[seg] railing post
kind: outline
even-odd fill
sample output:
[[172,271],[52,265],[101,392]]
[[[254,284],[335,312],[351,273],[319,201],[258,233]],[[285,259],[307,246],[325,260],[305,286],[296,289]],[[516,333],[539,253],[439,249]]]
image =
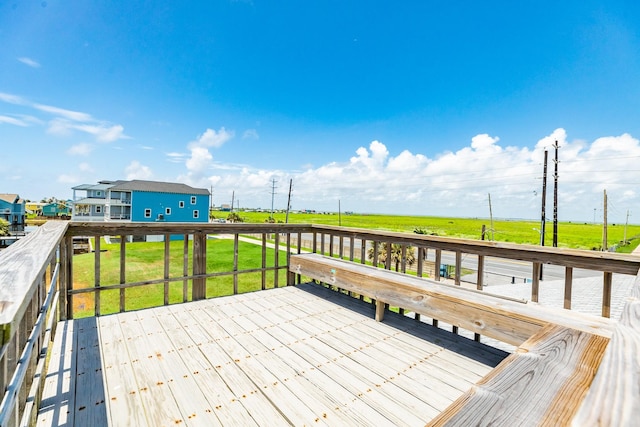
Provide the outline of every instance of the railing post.
[[541,263],[537,262],[533,263],[532,277],[531,300],[534,302],[538,302],[539,296],[539,287]]
[[[122,235],[120,237],[120,284],[123,285],[126,283],[126,236]],[[126,309],[126,291],[124,287],[120,289],[119,294],[120,299],[119,304],[119,311],[123,313]]]
[[391,269],[392,253],[392,246],[391,242],[386,242],[386,254],[385,265],[385,269],[389,270]]
[[457,250],[455,253],[455,285],[461,286],[461,270],[462,256],[461,251]]
[[572,285],[573,267],[565,267],[565,276],[564,299],[564,309],[571,309],[572,289]]
[[603,272],[603,288],[602,311],[602,316],[608,318],[610,317],[611,302],[612,286],[612,272]]
[[312,236],[312,251],[313,253],[317,253],[317,232],[313,231]]
[[373,241],[373,254],[372,265],[375,267],[379,266],[378,265],[379,244],[379,243],[376,239],[376,241]]
[[59,295],[58,307],[60,320],[66,320],[71,318],[69,307],[71,304],[69,300],[71,297],[68,293],[71,281],[71,261],[73,253],[73,245],[71,236],[64,236],[60,246],[60,275],[58,283]]
[[101,236],[95,236],[94,255],[94,286],[95,290],[94,295],[94,314],[96,317],[100,316],[100,283],[101,273],[100,268],[101,246]]
[[[188,277],[189,251],[189,243],[190,237],[189,233],[184,235],[183,254],[183,277]],[[183,283],[183,302],[188,302],[188,280],[184,278]]]
[[[476,289],[482,291],[483,289],[484,264],[484,255],[477,255],[477,270]],[[480,343],[481,335],[477,333],[474,333],[474,340]]]
[[401,264],[400,269],[402,273],[406,273],[406,267],[407,261],[406,263],[407,251],[407,245],[403,244],[402,243],[401,250]]
[[261,258],[262,263],[261,266],[261,289],[264,290],[266,289],[266,264],[267,266],[266,260],[267,238],[266,233],[262,233]]
[[440,272],[440,267],[442,258],[442,254],[440,249],[436,249],[435,254],[435,264],[434,268],[435,272],[435,279],[436,281],[440,281],[441,277]]
[[279,283],[279,245],[280,237],[279,233],[275,233],[274,250],[274,288],[278,288]]
[[238,271],[239,249],[239,234],[235,232],[234,237],[234,241],[233,264],[233,293],[235,296],[238,292]]
[[169,284],[170,284],[168,280],[170,276],[170,235],[165,233],[164,238],[164,280],[165,278],[164,285],[164,305],[169,305]]
[[[206,234],[202,232],[194,232],[193,253],[193,276],[206,274]],[[192,300],[201,300],[206,298],[206,278],[202,277],[197,277],[192,280]]]

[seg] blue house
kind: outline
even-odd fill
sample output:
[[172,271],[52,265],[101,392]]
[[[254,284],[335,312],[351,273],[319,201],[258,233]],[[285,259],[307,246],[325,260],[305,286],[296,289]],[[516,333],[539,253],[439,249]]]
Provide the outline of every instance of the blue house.
[[9,223],[10,230],[15,231],[20,231],[24,230],[26,209],[25,208],[26,202],[20,198],[18,194],[14,194],[0,193],[0,217]]
[[110,221],[143,222],[208,222],[208,214],[210,193],[208,189],[194,188],[185,184],[138,180],[130,181],[101,181],[96,185],[86,184],[73,187],[73,210],[72,221]]

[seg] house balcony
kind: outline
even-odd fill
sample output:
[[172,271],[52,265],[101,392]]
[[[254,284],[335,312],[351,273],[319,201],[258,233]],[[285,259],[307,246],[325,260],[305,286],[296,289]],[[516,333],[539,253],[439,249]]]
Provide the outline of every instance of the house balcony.
[[[640,415],[640,372],[637,351],[640,345],[640,258],[624,255],[314,225],[274,224],[217,224],[49,222],[0,253],[1,386],[5,392],[0,409],[0,425],[113,426],[210,425],[570,425],[634,425]],[[528,292],[526,299],[494,295],[484,278],[489,259],[530,265],[530,281],[513,285]],[[543,301],[553,284],[540,280],[542,267],[559,266],[564,272],[558,306]],[[598,281],[597,315],[577,311],[587,283],[579,273],[593,270],[589,287]],[[93,253],[73,256],[74,236],[93,237]],[[165,235],[162,243],[130,243],[130,236]],[[379,248],[396,243],[401,255],[380,255]],[[439,266],[449,255],[455,261],[445,279]],[[408,252],[417,251],[416,264],[410,265]],[[139,258],[154,253],[158,259],[146,259],[142,269]],[[475,267],[462,263],[472,257]],[[101,236],[113,236],[108,245]],[[470,283],[462,278],[476,275]]]

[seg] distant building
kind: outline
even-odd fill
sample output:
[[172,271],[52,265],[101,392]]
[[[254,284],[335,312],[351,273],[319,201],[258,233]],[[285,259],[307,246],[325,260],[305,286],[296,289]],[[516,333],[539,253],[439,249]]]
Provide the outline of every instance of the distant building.
[[29,214],[33,214],[37,216],[41,216],[42,214],[42,207],[48,203],[40,202],[27,202],[26,205],[26,213]]
[[208,222],[209,191],[207,189],[195,188],[184,184],[141,180],[121,181],[101,181],[97,184],[83,184],[72,188],[73,192],[73,221],[112,221],[135,222]]
[[18,194],[6,193],[0,193],[0,217],[9,223],[10,230],[15,231],[24,231],[26,210],[25,206],[26,202],[20,198]]
[[66,202],[51,202],[53,203],[44,204],[41,209],[42,216],[50,218],[57,217],[67,217],[71,215],[71,209]]

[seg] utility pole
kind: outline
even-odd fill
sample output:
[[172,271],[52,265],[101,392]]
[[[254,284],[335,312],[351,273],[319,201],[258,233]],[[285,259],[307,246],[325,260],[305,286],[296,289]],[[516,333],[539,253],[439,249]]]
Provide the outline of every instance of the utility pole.
[[277,182],[275,178],[272,178],[272,192],[271,211],[271,218],[274,219],[274,200],[276,185]]
[[553,223],[554,221],[553,230],[553,247],[557,247],[558,239],[558,162],[559,164],[558,155],[558,141],[556,140],[554,145],[555,151],[555,155],[554,186],[554,216]]
[[290,208],[291,197],[292,191],[292,179],[290,179],[290,184],[289,188],[287,206],[285,223],[288,223],[288,219]]
[[626,217],[625,225],[624,230],[623,245],[627,245],[627,229],[630,212],[631,211],[627,210]]
[[603,242],[602,249],[603,251],[607,251],[608,247],[607,236],[607,198],[606,190],[604,190],[604,204],[603,225]]
[[490,223],[491,241],[495,240],[494,239],[494,235],[493,220],[492,211],[491,198],[490,193],[488,193],[488,197],[490,216]]
[[547,176],[547,172],[548,152],[546,149],[544,152],[543,176],[542,197],[541,219],[540,238],[540,245],[544,247],[545,239],[546,217],[546,198]]
[[341,226],[341,213],[340,198],[338,201],[338,205],[339,221],[339,226]]
[[235,191],[232,191],[232,196],[231,207],[231,211],[232,213],[234,209],[235,197]]
[[210,205],[208,215],[208,221],[211,221],[212,214],[214,205],[213,200],[213,186],[210,186]]

